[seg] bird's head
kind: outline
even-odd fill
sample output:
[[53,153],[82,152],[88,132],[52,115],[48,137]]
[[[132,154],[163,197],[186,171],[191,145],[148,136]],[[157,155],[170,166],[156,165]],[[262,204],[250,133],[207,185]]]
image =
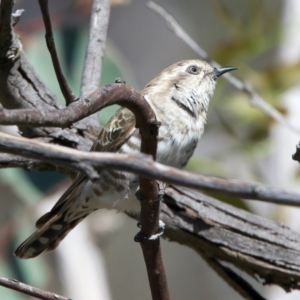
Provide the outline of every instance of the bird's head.
[[171,99],[177,101],[177,104],[181,105],[191,111],[197,116],[204,110],[206,111],[210,100],[213,94],[217,78],[225,73],[237,69],[233,67],[224,67],[214,68],[207,62],[194,59],[196,60],[187,60],[181,61],[170,66],[164,70],[151,81],[146,86],[143,91],[144,96],[146,93],[151,99],[151,94],[155,96],[156,99],[164,99],[166,95]]

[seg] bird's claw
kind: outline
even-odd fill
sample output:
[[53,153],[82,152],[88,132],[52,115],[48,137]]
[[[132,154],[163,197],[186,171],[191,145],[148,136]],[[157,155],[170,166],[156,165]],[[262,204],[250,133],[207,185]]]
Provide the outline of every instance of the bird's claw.
[[118,76],[115,80],[115,84],[116,83],[126,84],[127,83],[120,78]]
[[[146,237],[141,231],[136,234],[134,238],[134,241],[137,242],[141,242],[146,240],[151,241],[156,240],[164,234],[165,224],[163,221],[159,220],[159,224],[157,229],[156,230],[156,234],[153,235],[149,237]],[[137,225],[140,229],[141,227],[141,223],[139,222],[138,221]]]

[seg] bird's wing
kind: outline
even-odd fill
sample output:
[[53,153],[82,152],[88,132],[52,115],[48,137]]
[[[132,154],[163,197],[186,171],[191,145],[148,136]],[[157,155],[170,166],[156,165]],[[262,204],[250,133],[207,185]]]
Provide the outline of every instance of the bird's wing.
[[[120,108],[112,117],[99,134],[98,139],[94,143],[90,151],[103,152],[118,152],[122,146],[133,134],[137,130],[135,126],[136,123],[134,114],[129,110],[125,108]],[[72,205],[74,197],[78,197],[78,193],[77,189],[83,181],[84,182],[88,177],[83,173],[79,173],[71,185],[67,190],[60,198],[51,210],[51,211],[47,213],[37,220],[36,225],[37,228],[41,228],[45,224],[55,215],[58,213],[62,213],[66,210]]]
[[128,140],[133,134],[137,130],[135,127],[136,123],[134,114],[129,110],[125,108],[120,108],[109,121],[104,127],[100,133],[98,138],[92,147],[90,151],[105,152],[117,152],[121,148],[123,144],[127,142]]

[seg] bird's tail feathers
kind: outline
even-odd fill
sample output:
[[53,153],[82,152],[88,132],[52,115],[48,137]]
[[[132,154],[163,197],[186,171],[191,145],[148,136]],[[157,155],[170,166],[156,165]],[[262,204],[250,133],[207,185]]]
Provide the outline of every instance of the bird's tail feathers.
[[39,229],[34,233],[19,246],[14,253],[14,255],[20,258],[25,259],[33,258],[46,251],[51,251],[55,249],[59,244],[73,228],[85,218],[89,214],[82,215],[75,219],[71,220],[65,217],[68,211],[66,211],[60,214],[57,214],[51,217],[50,213],[46,214],[37,221],[36,227]]

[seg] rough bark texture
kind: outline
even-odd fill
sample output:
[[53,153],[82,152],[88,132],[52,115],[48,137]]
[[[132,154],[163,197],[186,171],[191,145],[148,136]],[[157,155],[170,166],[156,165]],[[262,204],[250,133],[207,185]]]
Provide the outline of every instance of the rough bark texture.
[[200,193],[183,188],[171,187],[166,189],[166,193],[162,207],[161,218],[167,225],[165,232],[165,237],[172,241],[189,246],[201,255],[206,260],[211,258],[228,262],[251,276],[263,284],[276,284],[287,291],[300,288],[300,234],[291,230],[283,225],[252,214],[221,202]]

